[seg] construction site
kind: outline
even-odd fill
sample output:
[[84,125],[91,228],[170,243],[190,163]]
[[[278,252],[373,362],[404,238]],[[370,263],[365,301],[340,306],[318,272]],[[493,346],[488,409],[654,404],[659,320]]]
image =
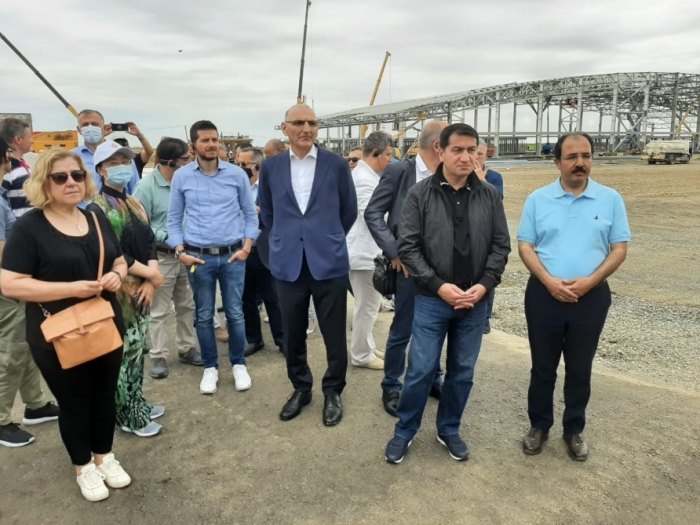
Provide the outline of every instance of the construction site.
[[[343,154],[360,143],[367,128],[392,129],[402,155],[408,152],[426,121],[463,122],[472,125],[489,144],[492,157],[525,155],[530,157],[551,154],[553,145],[561,134],[573,131],[586,132],[594,139],[596,152],[612,155],[640,154],[651,141],[672,139],[687,141],[692,150],[697,150],[700,130],[700,74],[639,72],[580,76],[487,87],[451,94],[407,101],[355,109],[319,117],[321,131],[319,137],[329,149]],[[384,70],[383,66],[372,98],[374,102]]]

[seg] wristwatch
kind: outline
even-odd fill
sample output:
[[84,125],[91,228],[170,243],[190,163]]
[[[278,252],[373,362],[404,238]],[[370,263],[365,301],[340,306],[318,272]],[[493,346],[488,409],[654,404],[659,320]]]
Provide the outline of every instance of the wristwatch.
[[175,253],[177,259],[179,260],[180,255],[181,255],[186,252],[184,251],[186,250],[176,250]]

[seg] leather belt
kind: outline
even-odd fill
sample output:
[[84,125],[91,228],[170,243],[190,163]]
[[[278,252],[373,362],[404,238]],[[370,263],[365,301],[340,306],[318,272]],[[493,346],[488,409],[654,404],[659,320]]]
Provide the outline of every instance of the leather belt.
[[173,249],[158,247],[156,248],[157,252],[168,254],[174,254],[175,252],[175,250]]
[[211,255],[232,254],[242,249],[243,245],[241,241],[240,241],[232,245],[223,247],[206,248],[202,248],[194,246],[185,243],[185,250],[205,255]]

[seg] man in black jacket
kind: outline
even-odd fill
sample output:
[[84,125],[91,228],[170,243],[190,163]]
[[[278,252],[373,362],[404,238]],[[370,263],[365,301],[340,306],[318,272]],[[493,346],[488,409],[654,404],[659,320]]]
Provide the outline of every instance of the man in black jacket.
[[[365,210],[364,218],[372,236],[385,255],[392,261],[392,265],[398,272],[396,287],[394,317],[386,345],[385,360],[385,376],[382,383],[384,409],[391,415],[396,417],[396,410],[402,387],[401,378],[405,370],[406,348],[410,340],[414,309],[415,285],[404,268],[398,253],[398,234],[401,212],[407,192],[412,186],[433,174],[440,163],[439,152],[439,135],[447,126],[446,122],[434,121],[426,124],[421,133],[419,141],[420,153],[413,159],[391,164],[387,167]],[[439,399],[442,387],[442,370],[438,366],[434,379],[430,395]]]
[[483,183],[474,172],[479,134],[467,124],[452,124],[440,134],[441,164],[433,176],[419,183],[409,190],[402,211],[400,226],[399,256],[404,266],[415,280],[417,292],[407,373],[397,412],[399,418],[394,437],[387,446],[385,458],[389,463],[401,463],[419,428],[444,341],[447,335],[447,373],[437,414],[438,440],[455,460],[468,460],[469,449],[459,436],[460,422],[472,387],[474,369],[480,349],[487,309],[486,296],[500,281],[511,247],[504,209],[499,192],[491,185]]

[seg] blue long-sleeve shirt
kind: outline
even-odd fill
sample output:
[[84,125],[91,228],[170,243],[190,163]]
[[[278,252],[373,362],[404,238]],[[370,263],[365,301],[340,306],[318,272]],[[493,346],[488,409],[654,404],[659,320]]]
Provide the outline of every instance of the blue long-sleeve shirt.
[[229,246],[248,237],[254,240],[259,236],[258,217],[250,187],[249,179],[242,169],[222,161],[218,161],[218,171],[213,175],[209,176],[200,169],[199,162],[195,161],[177,170],[171,182],[170,203],[167,220],[168,244],[171,248],[186,244],[202,248],[209,248]]

